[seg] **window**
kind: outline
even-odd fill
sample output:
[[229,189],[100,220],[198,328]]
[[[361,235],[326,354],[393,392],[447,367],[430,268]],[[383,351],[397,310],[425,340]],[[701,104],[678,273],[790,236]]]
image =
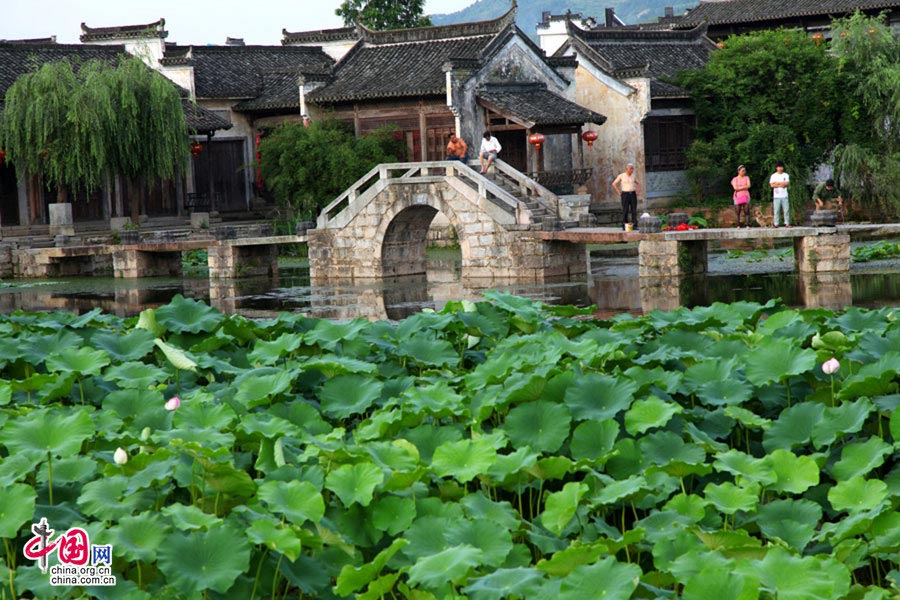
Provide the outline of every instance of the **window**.
[[644,121],[644,132],[645,162],[647,171],[661,171],[682,170],[686,168],[686,150],[693,140],[694,136],[694,115],[686,116],[660,117],[650,117]]

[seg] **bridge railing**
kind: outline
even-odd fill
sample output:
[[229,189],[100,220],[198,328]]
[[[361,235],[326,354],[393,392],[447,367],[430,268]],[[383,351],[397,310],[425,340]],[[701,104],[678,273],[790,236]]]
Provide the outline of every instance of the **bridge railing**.
[[[523,197],[532,198],[557,215],[559,215],[559,200],[556,194],[526,174],[519,171],[500,159],[495,159],[493,164],[500,175],[509,181],[513,185],[518,187]],[[473,161],[472,164],[478,164]]]
[[356,205],[363,207],[376,195],[390,185],[406,183],[412,180],[438,182],[450,177],[460,180],[468,187],[515,219],[516,224],[528,225],[532,222],[530,211],[514,196],[495,183],[459,161],[433,161],[409,163],[390,163],[378,165],[367,173],[322,210],[317,220],[318,227],[323,228],[334,218],[343,211]]

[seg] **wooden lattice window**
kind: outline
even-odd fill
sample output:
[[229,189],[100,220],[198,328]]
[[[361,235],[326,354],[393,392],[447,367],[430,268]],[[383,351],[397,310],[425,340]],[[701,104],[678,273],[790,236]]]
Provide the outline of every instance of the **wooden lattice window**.
[[694,115],[658,117],[647,118],[644,122],[644,134],[645,162],[647,171],[662,171],[681,170],[686,168],[686,151],[694,137]]

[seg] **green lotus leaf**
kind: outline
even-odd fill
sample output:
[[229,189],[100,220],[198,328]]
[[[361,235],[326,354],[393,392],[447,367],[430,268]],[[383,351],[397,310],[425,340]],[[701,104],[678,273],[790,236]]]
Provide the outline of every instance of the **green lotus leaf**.
[[776,547],[769,550],[764,558],[754,565],[748,564],[741,566],[739,573],[758,577],[762,588],[768,591],[780,600],[833,600],[839,598],[846,598],[850,587],[850,573],[846,566],[831,558],[807,557],[794,556],[782,549]]
[[109,355],[104,350],[95,350],[85,347],[78,348],[64,348],[47,357],[46,366],[50,372],[70,372],[85,375],[97,375],[101,369],[110,363]]
[[315,326],[305,334],[306,340],[314,344],[318,344],[323,350],[334,351],[341,342],[346,341],[350,341],[356,339],[360,332],[369,327],[370,323],[363,319],[357,319],[345,322],[335,322],[323,319],[315,321]]
[[319,371],[325,378],[330,378],[340,374],[355,373],[365,373],[372,374],[377,371],[377,366],[371,363],[343,356],[326,356],[313,357],[300,364],[305,371]]
[[816,353],[812,350],[799,348],[796,343],[786,339],[765,338],[762,342],[745,355],[745,368],[747,379],[755,386],[763,386],[782,381],[791,376],[803,374],[811,370],[816,366],[817,360]]
[[405,411],[409,411],[417,414],[428,415],[439,418],[459,417],[465,415],[467,411],[465,399],[462,395],[458,394],[443,380],[430,385],[411,387],[404,391],[402,397],[402,405]]
[[167,343],[157,338],[154,343],[163,353],[166,358],[176,369],[188,371],[197,371],[197,362],[189,356],[188,353],[181,349]]
[[175,528],[182,531],[190,531],[211,529],[222,525],[223,521],[219,517],[204,512],[195,506],[176,503],[165,506],[161,511],[162,514],[170,518]]
[[354,502],[366,507],[371,503],[375,488],[384,481],[384,473],[380,468],[370,463],[360,463],[352,465],[344,464],[328,473],[325,482],[325,487],[337,494],[344,505],[350,507]]
[[138,515],[122,517],[115,526],[111,527],[109,531],[114,541],[113,550],[116,556],[123,556],[129,561],[143,561],[149,563],[156,561],[157,557],[157,551],[168,531],[169,527],[157,514],[150,512],[144,512]]
[[871,531],[873,538],[873,550],[877,552],[896,552],[900,547],[900,512],[894,511],[890,511],[880,515],[872,522]]
[[324,516],[325,504],[319,489],[311,483],[306,481],[268,481],[259,487],[257,493],[259,498],[274,512],[282,514],[290,521],[295,524],[300,525],[307,521],[316,523]]
[[879,506],[887,497],[887,485],[881,480],[866,480],[858,476],[845,481],[841,481],[828,491],[828,499],[834,509],[840,511],[846,511],[852,513],[857,513],[871,510]]
[[662,466],[677,462],[683,463],[687,465],[703,465],[707,455],[699,445],[685,443],[682,437],[670,431],[657,431],[640,439],[639,444],[640,450],[648,462]]
[[483,554],[481,550],[468,545],[451,546],[436,554],[419,559],[409,570],[409,584],[414,585],[420,585],[428,589],[437,590],[449,583],[458,585],[467,579],[471,571],[482,564]]
[[873,437],[863,442],[853,443],[843,447],[840,460],[832,466],[832,473],[837,482],[864,476],[883,464],[886,456],[890,455],[893,451],[893,447],[877,437]]
[[392,495],[387,495],[376,500],[372,505],[371,521],[373,526],[380,531],[384,531],[393,536],[397,536],[408,528],[417,516],[415,501],[411,499]]
[[702,360],[692,365],[685,370],[683,376],[684,388],[687,394],[692,394],[697,393],[710,382],[720,381],[734,383],[733,373],[738,365],[738,361],[735,357],[728,360]]
[[169,428],[169,413],[164,409],[165,399],[160,391],[154,389],[138,388],[117,390],[110,393],[103,399],[103,408],[112,411],[127,422],[131,422],[134,429],[139,431],[148,426],[153,430]]
[[600,421],[615,418],[620,412],[629,409],[638,386],[632,381],[614,377],[592,373],[579,378],[567,389],[564,400],[571,411],[574,419],[578,421],[589,420],[596,420]]
[[683,379],[683,372],[667,370],[659,367],[651,369],[647,369],[635,366],[628,369],[624,373],[626,377],[634,381],[640,390],[648,386],[654,385],[669,394],[674,393]]
[[115,332],[99,332],[92,336],[90,340],[93,346],[108,353],[115,361],[120,362],[136,361],[143,358],[153,350],[155,336],[149,331],[142,329],[135,329],[127,333]]
[[706,566],[698,573],[689,578],[685,583],[682,595],[682,600],[757,600],[759,596],[758,581],[751,577],[729,571],[718,566]]
[[706,515],[706,504],[702,498],[694,494],[687,494],[681,493],[668,500],[662,507],[662,511],[674,511],[683,516],[687,517],[693,522],[697,522],[703,519]]
[[513,548],[512,533],[502,525],[488,520],[479,520],[459,519],[451,522],[444,532],[447,543],[453,546],[468,545],[483,551],[482,564],[489,567],[499,567],[504,563]]
[[733,514],[738,511],[751,512],[755,510],[759,500],[759,484],[753,483],[742,486],[738,486],[730,482],[725,482],[721,484],[708,484],[704,489],[704,495],[707,501],[711,503],[721,512],[727,514]]
[[0,497],[0,538],[7,538],[12,539],[17,537],[23,525],[33,519],[35,513],[36,493],[32,487],[24,484],[17,483],[5,487]]
[[612,504],[622,499],[637,493],[647,488],[647,481],[644,476],[633,476],[623,480],[610,482],[600,488],[598,492],[591,498],[593,505],[605,505]]
[[893,350],[886,353],[875,362],[863,365],[857,372],[849,376],[842,382],[836,397],[841,400],[848,400],[866,396],[875,397],[896,392],[898,386],[893,382],[898,373],[898,364],[900,364],[900,352]]
[[[47,457],[36,453],[20,453],[5,457],[3,461],[0,461],[0,488],[5,488],[13,483],[23,480],[34,471],[38,464]],[[5,415],[0,415],[1,421]]]
[[509,477],[522,471],[535,468],[539,458],[539,454],[533,451],[529,447],[521,448],[510,454],[498,454],[495,461],[487,470],[488,476],[498,481],[504,481]]
[[0,444],[5,445],[10,454],[23,453],[33,453],[45,456],[49,453],[55,456],[66,457],[79,453],[84,441],[94,435],[94,427],[91,419],[86,410],[74,409],[65,414],[44,409],[40,409],[20,417],[7,421],[0,433]]
[[169,303],[156,309],[155,314],[156,321],[170,332],[177,333],[189,333],[210,332],[216,329],[221,324],[225,317],[216,310],[201,302],[185,298],[178,293]]
[[538,401],[516,406],[507,415],[504,424],[504,428],[515,448],[529,447],[539,452],[553,453],[558,450],[569,436],[569,428],[571,417],[568,409],[565,405],[552,403],[547,401]]
[[[237,417],[233,409],[225,404],[217,404],[197,399],[199,400],[184,400],[179,409],[174,413],[173,424],[177,427],[187,429],[196,429],[221,431],[231,427]],[[247,415],[241,423],[241,427],[245,427],[250,431],[256,431],[253,426],[257,424],[256,415]]]
[[559,600],[582,600],[586,598],[602,598],[606,600],[626,600],[630,598],[637,587],[642,572],[640,567],[636,565],[619,563],[614,557],[608,557],[592,565],[578,567],[562,580],[560,589]]
[[712,406],[735,406],[746,402],[752,398],[753,394],[753,388],[746,381],[732,377],[731,379],[709,381],[703,384],[697,392],[697,397],[702,403]]
[[519,567],[513,568],[498,569],[490,574],[470,579],[470,583],[462,590],[473,600],[501,600],[512,597],[529,598],[534,597],[544,577],[539,571],[531,568]]
[[454,349],[452,344],[446,340],[436,338],[433,333],[421,333],[410,338],[404,340],[399,344],[398,351],[400,355],[407,357],[423,365],[438,367],[450,366],[460,363],[460,353]]
[[346,375],[339,375],[325,382],[319,394],[320,403],[324,414],[335,419],[344,419],[353,415],[360,414],[369,409],[381,396],[383,385],[380,381],[364,375],[348,374]]
[[766,430],[771,426],[771,422],[768,418],[761,417],[746,409],[734,406],[729,406],[724,409],[723,415],[734,419],[740,423],[745,427],[749,429],[761,429]]
[[815,424],[823,418],[825,408],[820,404],[812,402],[804,402],[793,406],[784,410],[779,417],[764,434],[763,444],[765,449],[770,452],[776,449],[788,449],[808,443],[812,436]]
[[21,350],[21,356],[33,365],[37,365],[42,364],[47,357],[63,348],[76,348],[83,345],[83,339],[78,335],[66,329],[59,329],[56,333],[44,335],[43,334],[33,333],[24,338]]
[[764,486],[769,490],[799,494],[818,484],[820,476],[820,470],[814,459],[809,456],[797,456],[787,450],[778,449],[774,451],[766,458],[771,464],[772,469],[776,476],[776,482]]
[[291,527],[268,519],[254,519],[246,531],[249,540],[256,544],[261,544],[295,562],[302,551],[302,541]]
[[147,510],[153,505],[156,495],[153,491],[145,490],[138,492],[126,493],[129,482],[127,477],[120,475],[114,475],[88,482],[81,487],[77,502],[83,514],[105,520],[116,520],[135,513]]
[[733,448],[725,452],[717,454],[713,466],[717,471],[730,473],[737,478],[743,478],[751,482],[756,482],[766,486],[775,482],[777,478],[769,462],[765,459],[758,459]]
[[486,440],[478,440],[464,439],[457,441],[445,442],[435,449],[432,461],[432,468],[439,477],[452,476],[461,483],[465,483],[486,472],[498,458],[495,448]]
[[626,413],[624,418],[626,431],[633,435],[643,433],[652,428],[664,427],[674,415],[684,412],[682,407],[675,402],[667,402],[652,395],[649,399],[635,401]]
[[381,551],[370,561],[360,566],[348,565],[343,566],[337,578],[334,592],[341,596],[348,596],[366,586],[376,578],[390,559],[401,549],[409,543],[405,539],[395,539],[388,547]]
[[576,567],[595,563],[600,556],[610,553],[610,547],[605,541],[599,541],[586,544],[575,540],[573,543],[564,549],[554,553],[550,559],[542,559],[535,564],[536,569],[553,577],[564,577],[571,573]]
[[53,485],[73,483],[84,483],[94,478],[98,469],[98,464],[94,459],[88,456],[73,456],[45,462],[41,465],[41,469],[37,475],[37,482],[46,483],[50,480],[48,467],[52,468]]
[[833,443],[838,436],[842,436],[860,431],[868,417],[875,408],[872,402],[866,398],[861,398],[853,402],[844,402],[836,407],[827,407],[820,421],[813,424],[812,440],[815,447],[820,448]]
[[822,510],[821,506],[811,501],[803,499],[784,499],[770,502],[759,507],[757,520],[763,534],[770,539],[780,539],[802,552],[810,542],[814,535],[819,522],[822,518]]
[[168,582],[182,593],[189,594],[210,590],[220,593],[227,592],[238,577],[249,569],[250,547],[246,536],[228,526],[187,534],[173,533],[167,535],[158,552],[158,567]]
[[295,374],[290,371],[269,368],[248,371],[247,374],[236,379],[237,391],[234,399],[247,408],[271,404],[273,398],[290,390]]
[[424,462],[431,462],[436,448],[445,443],[459,441],[462,439],[462,428],[454,425],[441,426],[437,426],[429,424],[425,424],[404,431],[401,436],[414,444],[419,451],[420,459]]
[[561,535],[563,531],[575,515],[580,502],[589,490],[588,484],[569,482],[558,492],[550,494],[547,498],[545,504],[545,509],[541,516],[541,521],[545,528],[557,535]]
[[303,335],[298,333],[283,333],[275,339],[270,341],[261,339],[256,339],[253,350],[246,356],[252,365],[273,365],[285,356],[294,352],[300,347],[303,341]]
[[139,362],[127,362],[108,367],[103,373],[104,380],[113,382],[121,388],[126,389],[145,389],[151,385],[155,385],[168,379],[170,375],[165,371],[155,366],[146,364]]
[[570,444],[571,457],[576,460],[586,459],[594,461],[609,454],[612,450],[620,432],[620,427],[616,421],[610,420],[606,421],[585,421],[578,425],[573,432]]

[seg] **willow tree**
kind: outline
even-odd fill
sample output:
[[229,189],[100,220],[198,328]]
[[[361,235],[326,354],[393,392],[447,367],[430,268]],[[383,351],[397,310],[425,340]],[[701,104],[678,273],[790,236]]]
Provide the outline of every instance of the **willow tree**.
[[132,217],[136,221],[140,210],[140,196],[143,182],[172,178],[185,162],[188,151],[187,131],[180,97],[175,86],[148,68],[139,59],[128,57],[114,65],[101,61],[91,61],[78,65],[67,60],[45,63],[33,72],[23,75],[8,89],[0,119],[0,145],[6,152],[6,158],[22,174],[39,177],[47,186],[57,187],[57,202],[67,202],[69,189],[93,189],[109,175],[118,174],[125,177]]

